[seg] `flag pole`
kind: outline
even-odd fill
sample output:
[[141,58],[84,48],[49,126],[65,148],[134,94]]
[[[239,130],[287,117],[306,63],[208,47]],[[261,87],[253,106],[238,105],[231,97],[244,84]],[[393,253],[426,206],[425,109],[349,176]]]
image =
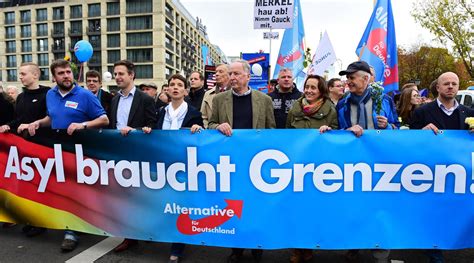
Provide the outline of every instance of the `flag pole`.
[[272,29],[270,26],[270,30],[269,45],[269,66],[268,73],[269,71],[269,76],[273,76],[272,72],[271,71],[272,67],[270,66],[272,65],[271,62],[271,48],[272,44],[271,46],[272,38]]

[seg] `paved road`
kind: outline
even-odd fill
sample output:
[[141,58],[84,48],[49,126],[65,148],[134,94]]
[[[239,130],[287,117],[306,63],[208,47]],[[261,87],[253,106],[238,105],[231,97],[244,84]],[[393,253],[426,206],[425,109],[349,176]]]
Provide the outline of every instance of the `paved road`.
[[[107,238],[85,234],[81,235],[80,244],[75,251],[68,253],[61,253],[59,248],[63,235],[62,231],[50,230],[39,236],[27,239],[21,232],[21,226],[5,229],[0,228],[0,263],[7,262],[68,262],[72,263],[93,261],[102,263],[115,262],[125,263],[130,262],[155,262],[164,263],[168,261],[169,243],[140,242],[138,246],[121,253],[110,252],[112,242],[120,242],[120,239]],[[187,246],[185,253],[185,257],[181,262],[212,263],[224,263],[230,250],[226,248],[199,246]],[[395,261],[421,263],[429,262],[420,250],[399,250],[392,252],[390,258]],[[474,263],[474,249],[465,250],[445,251],[446,263]],[[344,262],[344,251],[315,251],[312,262],[333,263]],[[273,250],[265,252],[262,263],[287,263],[290,255],[290,250]],[[361,251],[363,263],[373,262],[369,251]],[[244,262],[252,262],[250,253],[246,252]]]

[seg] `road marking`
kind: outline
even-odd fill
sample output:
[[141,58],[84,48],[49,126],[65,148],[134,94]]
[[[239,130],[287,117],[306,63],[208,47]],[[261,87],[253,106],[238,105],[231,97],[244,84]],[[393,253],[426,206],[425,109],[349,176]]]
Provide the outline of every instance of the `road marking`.
[[404,261],[398,260],[391,260],[391,263],[404,263]]
[[123,238],[115,237],[109,237],[80,253],[65,262],[68,263],[74,263],[93,262],[101,257],[106,254],[113,249],[118,245],[124,240]]

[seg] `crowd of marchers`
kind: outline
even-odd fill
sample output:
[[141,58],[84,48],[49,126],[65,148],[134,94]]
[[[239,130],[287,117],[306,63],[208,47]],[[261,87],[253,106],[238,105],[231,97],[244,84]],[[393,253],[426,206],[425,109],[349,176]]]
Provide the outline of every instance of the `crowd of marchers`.
[[[63,129],[72,135],[76,130],[106,128],[116,129],[124,136],[135,130],[149,134],[155,129],[175,130],[187,127],[192,134],[205,129],[216,129],[226,136],[232,136],[234,129],[306,128],[318,129],[320,133],[329,133],[333,129],[348,130],[358,137],[363,136],[364,130],[379,129],[429,129],[436,134],[441,130],[474,130],[464,121],[468,117],[474,117],[474,110],[459,104],[455,99],[459,86],[459,78],[455,73],[447,72],[440,75],[431,85],[431,98],[421,97],[416,84],[410,83],[403,85],[398,95],[392,96],[377,91],[378,87],[373,78],[375,71],[364,61],[356,61],[338,74],[345,78],[334,78],[327,81],[319,75],[308,75],[302,87],[296,87],[291,69],[283,68],[278,73],[278,78],[269,84],[268,94],[249,87],[250,75],[250,66],[246,60],[238,60],[230,64],[221,64],[216,67],[214,87],[206,90],[204,75],[196,70],[186,78],[179,74],[172,75],[161,89],[154,83],[135,84],[135,65],[126,59],[114,63],[113,75],[119,91],[114,95],[104,90],[100,73],[93,70],[86,72],[85,89],[75,81],[70,63],[65,60],[56,60],[50,66],[51,74],[55,84],[52,88],[39,85],[40,70],[35,63],[23,63],[19,69],[19,78],[23,86],[21,93],[10,91],[2,92],[0,98],[0,133],[10,132],[33,137],[39,128]],[[67,229],[60,249],[65,252],[74,250],[78,243],[78,233]],[[289,262],[306,262],[312,259],[313,251],[308,249],[293,249]],[[178,262],[184,255],[185,244],[172,243],[169,262]],[[390,250],[371,250],[375,262],[389,262]],[[26,225],[22,229],[26,236],[34,237],[48,230],[41,227]],[[138,245],[138,240],[126,239],[114,249],[116,253]],[[432,262],[443,262],[443,255],[441,250],[427,250],[426,254]],[[241,260],[244,249],[234,248],[226,261],[233,263]],[[349,250],[345,255],[347,262],[359,262],[359,250]],[[263,257],[263,250],[252,248],[251,253],[256,263]],[[4,223],[4,227],[11,227],[13,223]]]

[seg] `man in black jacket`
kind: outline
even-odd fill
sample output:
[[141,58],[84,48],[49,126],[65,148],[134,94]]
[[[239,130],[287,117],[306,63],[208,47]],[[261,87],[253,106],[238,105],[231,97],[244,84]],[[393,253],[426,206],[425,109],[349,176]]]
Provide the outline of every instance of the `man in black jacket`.
[[155,127],[157,119],[154,100],[149,96],[134,86],[135,72],[135,65],[131,62],[127,60],[122,60],[114,63],[114,70],[115,80],[119,89],[118,95],[113,98],[111,106],[110,123],[110,128],[120,130],[121,134],[125,136],[131,131],[136,129],[140,129],[144,127]]
[[106,112],[108,117],[110,118],[110,106],[113,96],[108,92],[102,89],[102,82],[100,73],[94,70],[91,70],[86,73],[86,85],[87,89],[91,91],[99,100],[102,106]]
[[46,94],[50,88],[48,87],[39,85],[40,70],[37,64],[29,62],[27,63],[21,63],[19,70],[19,78],[24,86],[22,93],[17,96],[15,115],[13,120],[0,127],[0,133],[6,132],[12,130],[16,131],[20,125],[23,125],[21,130],[26,129],[30,123],[36,120],[44,118],[47,114],[46,101]]
[[459,88],[459,78],[454,72],[447,72],[440,75],[438,79],[436,89],[438,92],[438,96],[436,100],[425,105],[415,110],[410,127],[412,129],[420,129],[431,130],[436,134],[441,130],[447,129],[458,130],[466,130],[470,128],[465,122],[466,117],[474,117],[474,110],[459,104],[455,98]]
[[[154,128],[157,121],[154,99],[136,87],[134,83],[135,75],[135,65],[131,62],[127,60],[122,60],[114,63],[114,72],[115,80],[119,89],[118,95],[113,98],[111,106],[110,128],[119,130],[124,137],[132,130],[141,129],[144,127]],[[133,246],[138,244],[138,241],[133,239],[126,239],[113,250],[116,252],[121,252]]]
[[195,71],[193,72],[192,72],[189,78],[190,87],[190,91],[188,97],[186,98],[186,102],[187,102],[200,111],[203,100],[205,92],[204,87],[204,77],[202,73]]
[[296,100],[301,97],[302,93],[298,90],[296,86],[293,82],[293,78],[292,71],[287,68],[283,68],[279,71],[278,80],[278,84],[273,92],[269,94],[272,100],[273,104],[275,121],[276,121],[276,128],[280,129],[285,128],[287,116],[289,111],[293,105]]

